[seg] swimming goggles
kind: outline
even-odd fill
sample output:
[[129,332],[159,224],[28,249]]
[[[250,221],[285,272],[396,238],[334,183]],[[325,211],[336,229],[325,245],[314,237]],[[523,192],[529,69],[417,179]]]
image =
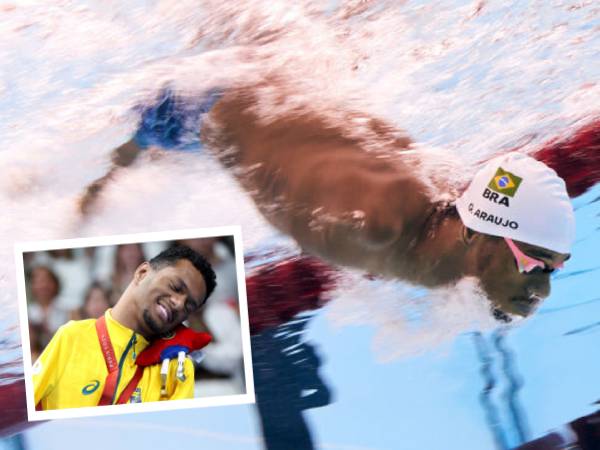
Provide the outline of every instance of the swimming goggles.
[[542,261],[529,256],[522,252],[511,239],[505,237],[504,239],[513,254],[516,261],[519,272],[528,274],[539,268],[546,273],[551,273],[555,270],[561,269],[564,267],[564,263],[560,263],[554,266],[550,266]]

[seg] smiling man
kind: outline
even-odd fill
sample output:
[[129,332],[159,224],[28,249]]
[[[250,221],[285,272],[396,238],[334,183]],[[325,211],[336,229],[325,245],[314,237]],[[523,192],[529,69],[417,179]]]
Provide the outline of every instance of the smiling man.
[[33,367],[34,396],[37,408],[43,410],[190,398],[194,396],[194,371],[192,362],[186,358],[181,372],[177,358],[164,367],[158,364],[141,367],[136,364],[137,356],[151,345],[171,338],[171,332],[204,304],[216,286],[215,273],[205,258],[187,247],[177,246],[166,250],[138,267],[132,280],[113,309],[97,320],[71,321],[60,328]]

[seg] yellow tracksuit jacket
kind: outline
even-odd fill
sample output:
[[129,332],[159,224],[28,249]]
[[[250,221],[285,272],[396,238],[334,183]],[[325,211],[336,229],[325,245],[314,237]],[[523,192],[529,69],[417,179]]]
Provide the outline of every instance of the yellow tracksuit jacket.
[[[95,327],[95,319],[78,321],[70,321],[58,330],[33,367],[33,377],[35,404],[44,410],[97,406],[101,397],[108,372]],[[171,360],[166,384],[167,396],[161,399],[161,385],[160,364],[146,367],[142,377],[129,401],[131,403],[193,398],[194,394],[194,373],[193,364],[190,359],[186,358],[184,369],[186,380],[182,382],[176,379],[177,360]],[[114,404],[136,372],[135,357],[149,344],[145,338],[114,320],[108,310],[105,314],[107,328],[119,367],[118,384]]]

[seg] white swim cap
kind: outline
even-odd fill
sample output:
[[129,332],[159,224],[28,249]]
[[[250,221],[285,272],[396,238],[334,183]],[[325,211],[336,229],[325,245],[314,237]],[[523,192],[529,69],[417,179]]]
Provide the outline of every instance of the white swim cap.
[[561,253],[569,253],[575,237],[575,219],[572,205],[567,193],[565,183],[554,171],[544,164],[524,154],[514,152],[492,159],[476,174],[470,185],[456,203],[457,209],[464,225],[478,232],[512,239]]

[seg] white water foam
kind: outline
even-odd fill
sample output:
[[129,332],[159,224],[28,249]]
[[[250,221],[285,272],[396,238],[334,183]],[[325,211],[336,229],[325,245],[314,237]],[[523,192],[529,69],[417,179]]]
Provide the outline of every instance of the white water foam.
[[464,332],[473,330],[484,331],[494,329],[498,325],[490,313],[490,303],[482,293],[476,280],[465,278],[454,286],[427,290],[393,281],[383,280],[371,281],[360,274],[348,272],[344,277],[343,287],[335,291],[332,295],[333,301],[327,306],[327,316],[336,327],[352,325],[366,325],[375,328],[375,334],[372,344],[373,353],[378,361],[387,362],[400,358],[416,355],[452,342],[454,338]]

